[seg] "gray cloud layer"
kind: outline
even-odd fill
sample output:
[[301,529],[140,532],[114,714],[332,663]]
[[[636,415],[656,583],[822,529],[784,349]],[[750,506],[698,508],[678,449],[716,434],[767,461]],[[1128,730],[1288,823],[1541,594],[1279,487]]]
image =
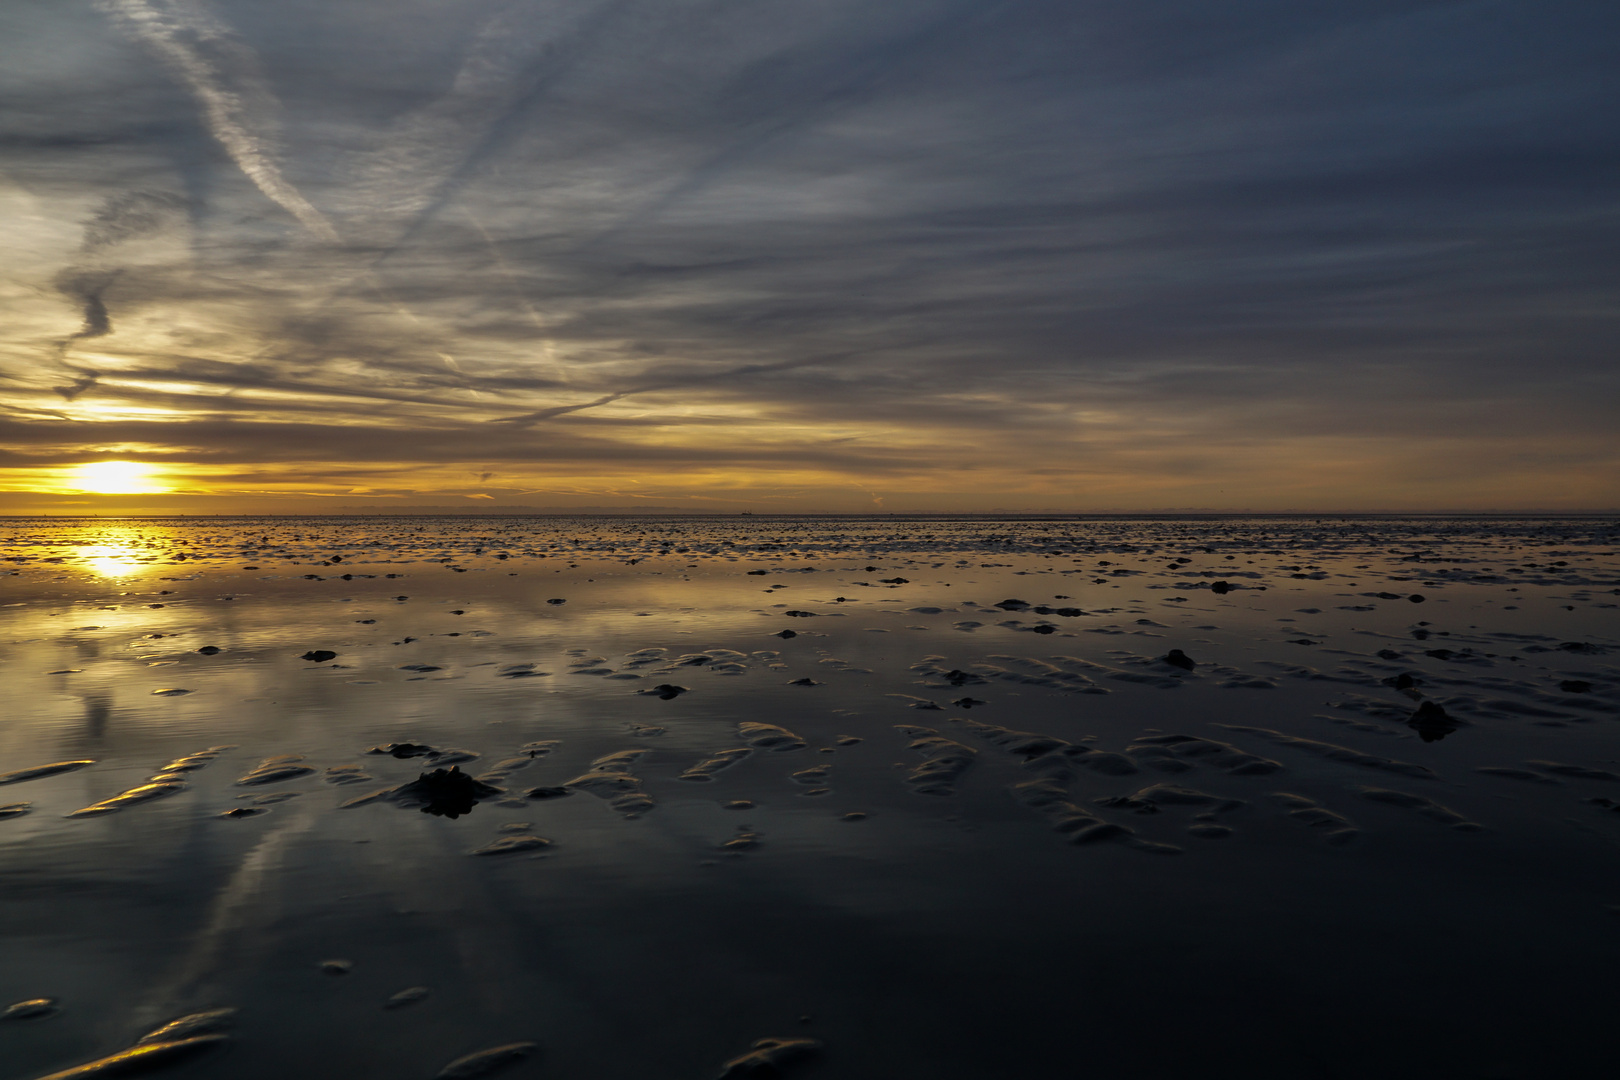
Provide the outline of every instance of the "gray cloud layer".
[[213,0],[15,0],[3,14],[0,200],[13,235],[0,373],[0,465],[20,477],[113,453],[194,466],[219,490],[365,485],[387,490],[530,490],[562,476],[575,486],[655,477],[664,491],[799,500],[805,509],[862,504],[878,489],[895,505],[974,508],[1024,493],[1039,505],[1598,506],[1620,502],[1614,351],[1620,146],[1614,139],[1620,11],[1605,3],[1233,0],[1229,3],[700,0]]

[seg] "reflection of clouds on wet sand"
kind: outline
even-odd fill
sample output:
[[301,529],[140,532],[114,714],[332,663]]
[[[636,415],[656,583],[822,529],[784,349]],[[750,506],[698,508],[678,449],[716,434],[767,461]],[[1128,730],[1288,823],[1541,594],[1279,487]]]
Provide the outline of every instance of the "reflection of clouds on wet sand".
[[[359,1074],[538,1041],[544,1067],[711,1074],[758,1039],[815,1038],[851,1077],[915,1071],[952,1080],[992,1076],[1010,1023],[1033,1062],[1067,1061],[1066,1018],[1081,1010],[1124,1034],[1097,1058],[1110,1074],[1205,1067],[1215,1031],[1225,1032],[1215,1071],[1281,1079],[1300,1063],[1259,1053],[1287,1037],[1291,1004],[1260,985],[1235,998],[1166,991],[1165,971],[1200,987],[1264,968],[1289,987],[1333,977],[1334,1015],[1352,1027],[1381,1021],[1389,980],[1431,998],[1458,994],[1478,978],[1476,937],[1512,913],[1530,950],[1486,979],[1522,980],[1550,967],[1573,983],[1611,916],[1603,882],[1571,892],[1569,875],[1619,841],[1610,717],[1617,702],[1614,537],[1606,521],[808,521],[731,519],[14,522],[4,550],[13,721],[0,730],[0,870],[23,933],[12,952],[20,998],[60,997],[62,1012],[29,1028],[24,1077],[121,1049],[117,1039],[200,1009],[239,1007],[230,1046],[191,1065],[197,1075],[270,1080],[299,1059],[260,1041],[270,1028]],[[1427,1054],[1462,1061],[1505,1022],[1488,1003],[1449,1031],[1396,1029],[1372,1058],[1391,1075]],[[1407,919],[1413,892],[1452,914],[1453,934],[1435,941]],[[1600,1051],[1574,1032],[1558,1052],[1574,1069]],[[917,1038],[869,1027],[872,1014],[902,1015]],[[110,579],[97,566],[109,546],[137,561]],[[1164,1024],[1201,1033],[1194,1046],[1152,1039]],[[826,1063],[809,1055],[783,1066],[814,1076]]]

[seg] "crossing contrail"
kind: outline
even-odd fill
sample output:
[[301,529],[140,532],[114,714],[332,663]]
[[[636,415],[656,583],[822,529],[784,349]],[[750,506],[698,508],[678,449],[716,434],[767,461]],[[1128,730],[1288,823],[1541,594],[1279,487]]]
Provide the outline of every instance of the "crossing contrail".
[[96,6],[114,18],[146,47],[186,85],[199,104],[207,128],[242,171],[268,197],[293,215],[310,233],[326,241],[337,242],[338,236],[328,221],[280,172],[275,136],[278,103],[260,75],[257,56],[226,25],[193,0],[96,0]]

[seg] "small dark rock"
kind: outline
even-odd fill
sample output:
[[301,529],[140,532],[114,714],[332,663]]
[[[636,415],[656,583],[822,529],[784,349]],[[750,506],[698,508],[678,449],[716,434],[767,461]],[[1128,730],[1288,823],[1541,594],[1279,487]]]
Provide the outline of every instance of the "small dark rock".
[[301,659],[313,662],[325,662],[336,658],[338,654],[329,650],[311,650],[302,655]]
[[775,636],[784,639],[790,639],[798,636],[796,631],[785,629],[772,636]]
[[555,599],[549,599],[545,602],[550,605],[560,605],[566,603],[566,599],[557,598]]
[[1421,594],[1413,593],[1406,598],[1413,603],[1425,603],[1426,597]]
[[366,753],[375,755],[380,754],[390,755],[399,759],[406,759],[424,756],[434,753],[434,748],[425,744],[401,743],[390,743],[369,748]]
[[1592,691],[1592,685],[1588,682],[1581,680],[1565,680],[1560,682],[1559,689],[1564,692],[1571,693],[1588,693]]
[[418,779],[397,789],[395,799],[401,806],[418,808],[421,812],[453,819],[470,812],[479,800],[504,793],[503,789],[482,782],[452,766],[422,773]]
[[1456,731],[1459,725],[1438,703],[1424,700],[1407,721],[1407,725],[1418,733],[1424,742],[1436,742]]
[[195,651],[202,655],[209,656],[216,655],[222,651],[218,646],[204,646]]
[[525,792],[526,797],[537,800],[545,800],[570,796],[574,793],[571,789],[564,787],[537,787]]
[[1172,649],[1162,658],[1162,662],[1183,670],[1192,671],[1196,666],[1196,662],[1189,657],[1181,649]]
[[1225,581],[1216,581],[1210,585],[1210,591],[1219,594],[1225,594],[1231,591],[1231,585]]
[[662,700],[671,700],[684,693],[689,692],[689,688],[673,684],[657,684],[649,690],[640,693],[656,696]]

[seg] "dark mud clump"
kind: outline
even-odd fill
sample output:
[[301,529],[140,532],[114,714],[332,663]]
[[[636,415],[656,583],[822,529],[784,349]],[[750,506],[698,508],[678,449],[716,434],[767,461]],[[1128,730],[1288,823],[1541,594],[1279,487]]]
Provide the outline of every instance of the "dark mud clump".
[[388,755],[398,759],[425,758],[429,763],[437,765],[449,765],[476,760],[482,755],[473,751],[457,748],[435,748],[425,744],[403,743],[386,743],[371,748],[364,752],[370,755]]
[[1457,731],[1460,724],[1448,715],[1443,707],[1432,701],[1423,701],[1407,720],[1407,726],[1417,732],[1424,742],[1436,742]]
[[663,700],[672,700],[684,693],[690,692],[688,688],[674,684],[659,684],[649,689],[637,692],[644,696],[653,696]]
[[479,800],[503,794],[503,789],[482,782],[452,766],[448,769],[441,768],[422,773],[418,779],[395,789],[392,800],[403,808],[417,808],[421,812],[453,819],[470,812]]
[[425,744],[407,743],[382,744],[368,749],[365,753],[375,755],[388,755],[400,759],[407,759],[429,755],[434,753],[434,748]]

